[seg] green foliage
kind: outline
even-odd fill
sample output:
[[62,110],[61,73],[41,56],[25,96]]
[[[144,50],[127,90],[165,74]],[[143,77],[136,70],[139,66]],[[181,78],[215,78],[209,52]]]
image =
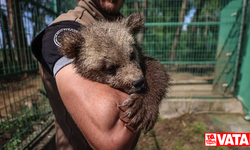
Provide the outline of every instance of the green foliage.
[[199,134],[203,137],[206,131],[206,127],[205,123],[201,120],[197,120],[199,121],[195,122],[191,125],[193,133],[195,134]]
[[[11,139],[5,146],[7,150],[10,150],[18,148],[18,147],[21,143],[21,141],[25,139],[28,135],[28,134],[32,132],[32,128],[30,128],[32,123],[29,121],[31,120],[30,116],[19,118],[17,118],[9,122],[2,122],[2,124],[0,126],[3,130],[4,132],[5,130],[5,135],[8,134],[9,134],[13,137]],[[23,134],[24,130],[26,134]]]
[[211,32],[206,36],[205,37],[202,33],[194,34],[193,34],[187,31],[183,31],[181,36],[179,44],[180,43],[177,47],[176,61],[215,61],[215,57],[217,45],[217,36],[213,35],[213,33]]
[[57,0],[57,14],[65,13],[66,12],[70,9],[71,9],[75,8],[76,4],[77,6],[78,0]]
[[[42,98],[38,104],[33,104],[32,109],[27,106],[23,106],[19,112],[17,112],[11,116],[6,116],[4,120],[1,122],[0,127],[1,131],[0,134],[2,134],[4,139],[4,141],[6,141],[5,145],[3,147],[7,150],[17,149],[20,144],[31,134],[36,131],[36,132],[40,131],[42,127],[41,124],[43,124],[47,121],[50,116],[51,112],[51,109],[46,98],[47,97],[42,97]],[[32,127],[36,126],[36,128]],[[26,141],[27,143],[30,141]]]
[[160,115],[158,115],[157,120],[157,122],[160,122],[164,120]]

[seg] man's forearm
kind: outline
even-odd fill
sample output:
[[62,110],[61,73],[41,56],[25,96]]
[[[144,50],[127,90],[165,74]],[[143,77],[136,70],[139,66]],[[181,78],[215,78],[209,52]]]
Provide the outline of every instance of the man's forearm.
[[131,132],[126,128],[124,123],[119,119],[122,113],[117,106],[123,102],[126,99],[127,95],[117,90],[111,88],[107,85],[105,85],[87,80],[76,74],[73,69],[72,65],[68,65],[60,70],[57,74],[56,77],[57,86],[64,104],[74,120],[91,146],[95,149],[129,149],[134,140],[136,135]]

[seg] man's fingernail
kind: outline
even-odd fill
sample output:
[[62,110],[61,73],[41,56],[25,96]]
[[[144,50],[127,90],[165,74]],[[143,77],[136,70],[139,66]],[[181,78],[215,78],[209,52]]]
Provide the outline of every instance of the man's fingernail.
[[122,106],[118,105],[118,107],[121,111],[125,112],[126,110],[126,106]]
[[125,125],[127,129],[131,131],[132,133],[136,133],[135,132],[134,128],[126,124],[127,125]]
[[128,122],[120,118],[120,120],[124,123],[128,123]]

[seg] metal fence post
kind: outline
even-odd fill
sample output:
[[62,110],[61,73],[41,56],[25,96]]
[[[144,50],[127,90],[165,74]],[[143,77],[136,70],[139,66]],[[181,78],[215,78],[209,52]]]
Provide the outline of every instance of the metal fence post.
[[246,13],[247,8],[248,0],[243,0],[243,4],[242,8],[243,6],[242,13],[242,17],[240,31],[239,39],[238,43],[237,52],[237,56],[235,66],[235,70],[233,84],[231,91],[234,92],[237,80],[238,73],[239,67],[239,62],[240,56],[242,45],[242,39],[244,32],[245,19]]

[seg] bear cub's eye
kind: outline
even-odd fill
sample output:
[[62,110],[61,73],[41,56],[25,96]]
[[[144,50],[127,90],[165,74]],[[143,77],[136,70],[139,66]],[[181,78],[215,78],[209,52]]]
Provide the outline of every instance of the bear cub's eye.
[[115,74],[116,70],[117,70],[118,66],[112,65],[113,66],[108,66],[110,67],[106,68],[106,71],[110,74]]
[[130,61],[131,61],[136,59],[136,55],[135,52],[132,52],[130,57]]

